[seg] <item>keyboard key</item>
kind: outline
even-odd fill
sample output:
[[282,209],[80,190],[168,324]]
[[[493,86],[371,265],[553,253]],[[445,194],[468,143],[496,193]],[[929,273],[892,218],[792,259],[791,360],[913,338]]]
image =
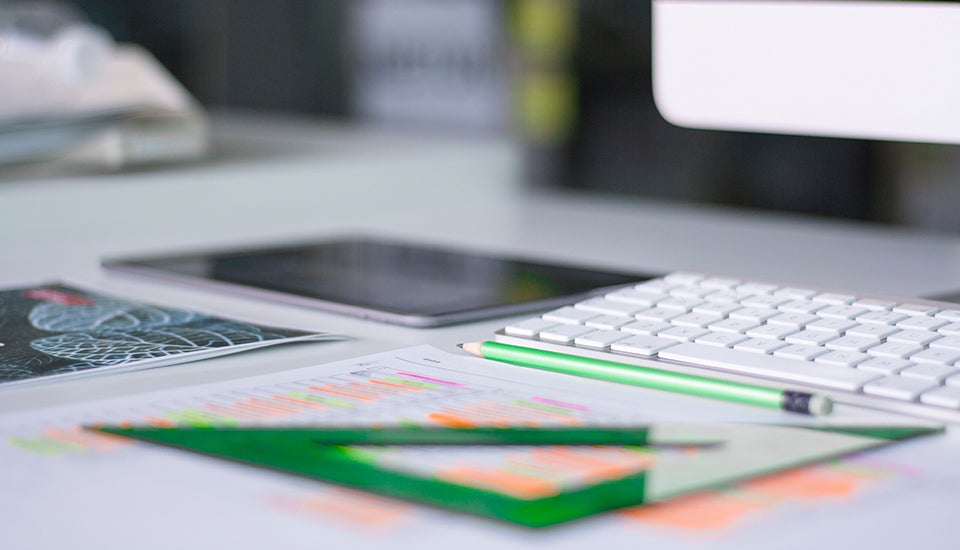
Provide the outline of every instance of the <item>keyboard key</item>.
[[858,323],[842,319],[835,319],[825,318],[809,324],[806,326],[807,330],[813,330],[822,331],[837,335],[842,335],[845,331],[858,325]]
[[955,322],[938,329],[937,332],[944,335],[951,336],[960,336],[960,322]]
[[539,318],[534,318],[510,325],[504,328],[504,332],[510,335],[531,338],[536,337],[541,331],[549,329],[558,325],[557,322],[547,320]]
[[657,321],[645,320],[639,320],[625,325],[620,328],[621,331],[633,334],[638,334],[654,336],[660,332],[673,328],[670,324]]
[[939,309],[935,307],[919,304],[903,304],[894,308],[893,312],[901,313],[910,316],[920,315],[929,316],[933,315],[939,311]]
[[852,351],[832,351],[823,355],[816,357],[815,362],[829,365],[845,367],[853,367],[870,359],[869,355],[863,353]]
[[856,297],[851,295],[828,293],[821,293],[812,297],[812,300],[816,302],[821,302],[834,305],[847,305],[856,300]]
[[872,356],[877,357],[897,358],[904,359],[922,350],[922,347],[910,343],[898,342],[888,342],[867,350],[867,353]]
[[789,343],[794,344],[821,346],[839,337],[835,334],[823,331],[805,330],[788,336],[784,339]]
[[742,308],[738,304],[732,303],[712,302],[708,302],[695,307],[692,310],[693,313],[699,313],[716,315],[720,318],[725,318],[732,312]]
[[867,309],[853,306],[847,306],[833,305],[818,311],[816,315],[824,318],[853,319],[861,315],[870,312]]
[[635,335],[623,340],[616,342],[611,345],[610,349],[616,352],[645,356],[652,356],[665,349],[677,345],[676,341],[651,336],[641,335]]
[[755,322],[760,323],[779,314],[779,311],[772,309],[756,307],[746,307],[730,313],[729,317],[732,319],[743,319]]
[[917,345],[924,346],[944,337],[936,332],[917,330],[902,330],[887,337],[887,342],[903,342]]
[[702,280],[699,284],[705,288],[708,288],[720,290],[731,290],[740,284],[742,281],[735,279],[713,277]]
[[706,345],[721,347],[731,347],[741,342],[748,340],[748,338],[737,333],[718,333],[714,332],[700,337],[695,340],[696,343]]
[[626,316],[631,317],[644,308],[636,304],[632,304],[623,302],[617,302],[600,297],[591,299],[575,304],[575,308],[602,314]]
[[870,312],[859,316],[855,319],[860,323],[865,324],[878,324],[893,325],[907,318],[909,316],[902,314],[889,311],[872,311]]
[[664,309],[675,310],[681,313],[688,313],[695,307],[704,303],[703,300],[696,298],[683,298],[671,297],[666,299],[662,300],[657,303],[657,307]]
[[653,307],[657,302],[670,296],[666,294],[656,293],[640,292],[634,289],[622,289],[613,292],[606,295],[606,298],[612,301],[640,305],[640,306]]
[[690,327],[675,327],[659,333],[658,337],[672,340],[683,341],[692,341],[702,336],[709,334],[709,331],[698,328]]
[[587,347],[597,349],[604,349],[610,346],[611,344],[630,337],[629,334],[614,330],[601,330],[579,337],[575,338],[574,343],[578,346]]
[[941,348],[953,350],[960,350],[960,336],[947,336],[934,341],[930,345],[931,348]]
[[960,351],[954,349],[940,348],[930,348],[912,355],[909,359],[919,364],[953,365],[956,361],[960,360]]
[[791,287],[787,287],[773,292],[774,296],[790,298],[792,300],[809,300],[818,293],[815,291],[810,289]]
[[960,386],[948,386],[946,387],[939,387],[925,392],[920,395],[920,401],[925,404],[954,409],[960,409]]
[[635,317],[640,320],[646,320],[662,322],[667,322],[670,320],[683,314],[681,311],[675,310],[671,310],[657,307],[647,310],[641,311],[635,314]]
[[786,347],[788,344],[778,340],[755,338],[753,338],[734,345],[734,349],[753,353],[770,354],[779,349]]
[[774,325],[782,325],[792,327],[799,330],[803,328],[808,324],[816,321],[819,319],[817,316],[804,313],[780,313],[782,314],[770,318],[767,320],[767,324]]
[[840,351],[846,351],[863,352],[880,344],[880,341],[872,338],[857,336],[850,336],[849,335],[827,342],[825,345],[828,349]]
[[797,332],[795,328],[783,325],[766,324],[747,331],[746,335],[752,338],[757,338],[778,340],[782,340],[787,336]]
[[670,323],[675,326],[681,326],[703,328],[723,318],[715,315],[711,315],[695,313],[688,313],[688,314],[677,317],[671,320]]
[[764,354],[752,353],[735,349],[729,349],[686,343],[665,349],[658,354],[661,358],[706,366],[730,372],[849,391],[857,391],[866,383],[877,378],[876,374],[856,369],[845,369],[813,363],[805,364],[799,369],[797,361]]
[[693,272],[675,272],[667,275],[663,278],[666,282],[679,285],[693,285],[697,284],[705,278],[705,276],[701,274]]
[[634,322],[634,318],[620,316],[605,315],[586,320],[584,324],[587,326],[599,329],[608,330],[614,330],[618,329],[624,325]]
[[939,383],[946,378],[959,372],[956,368],[943,365],[937,365],[927,364],[913,366],[902,370],[899,375],[903,377],[921,379]]
[[914,365],[914,363],[903,359],[883,357],[874,357],[857,365],[857,368],[885,375],[889,375],[897,373],[903,369]]
[[671,289],[679,285],[667,282],[662,279],[655,279],[634,285],[634,289],[639,292],[654,294],[666,294]]
[[736,319],[730,318],[712,324],[708,327],[711,331],[731,333],[745,333],[746,331],[759,326],[759,323],[744,319]]
[[912,329],[934,331],[950,323],[946,320],[923,316],[914,316],[901,321],[896,324],[897,327],[903,329]]
[[804,345],[800,344],[795,344],[776,350],[774,353],[775,356],[789,359],[808,361],[813,359],[828,352],[825,349],[817,346]]
[[866,384],[863,388],[864,393],[871,395],[875,395],[905,401],[914,401],[923,393],[938,387],[938,383],[915,378],[906,378],[899,376],[888,376]]
[[778,307],[779,310],[788,313],[812,314],[829,306],[827,304],[805,300],[794,300]]
[[731,303],[737,303],[741,297],[736,293],[725,291],[717,291],[703,297],[708,302]]
[[596,312],[579,309],[572,307],[564,307],[543,315],[543,319],[565,324],[583,324],[586,320],[595,318],[599,316]]
[[960,310],[943,310],[935,314],[935,318],[943,319],[952,322],[960,321]]
[[562,343],[567,343],[572,342],[577,338],[596,331],[593,328],[576,325],[559,325],[552,328],[547,329],[540,332],[539,337],[543,340]]
[[770,296],[768,295],[759,295],[755,296],[746,297],[739,302],[746,307],[769,308],[776,308],[781,305],[788,303],[790,300],[787,298]]
[[680,286],[669,291],[670,296],[681,298],[695,298],[700,299],[707,294],[714,292],[712,289],[707,289],[697,286]]
[[745,295],[767,295],[771,294],[779,288],[775,285],[756,283],[745,283],[736,287],[735,290],[738,294]]
[[899,331],[899,329],[888,325],[876,324],[864,324],[848,329],[845,335],[868,337],[880,340]]
[[891,310],[898,305],[898,303],[885,300],[873,299],[861,299],[854,302],[852,305],[874,311],[880,311]]

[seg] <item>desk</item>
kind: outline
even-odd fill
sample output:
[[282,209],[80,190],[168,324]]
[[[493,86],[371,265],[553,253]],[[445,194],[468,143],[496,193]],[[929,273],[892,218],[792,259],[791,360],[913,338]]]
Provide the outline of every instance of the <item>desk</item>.
[[[424,342],[452,351],[456,342],[483,339],[505,323],[503,319],[429,330],[394,327],[324,313],[139,280],[108,277],[98,270],[99,257],[295,240],[357,232],[380,234],[491,252],[644,272],[697,270],[896,295],[920,295],[955,290],[960,284],[960,239],[852,223],[582,194],[532,192],[516,182],[519,152],[505,140],[478,138],[453,142],[441,136],[388,134],[294,120],[233,116],[215,118],[214,132],[218,155],[201,164],[108,175],[24,177],[0,183],[0,283],[9,286],[58,276],[96,284],[117,293],[269,323],[346,333],[357,339],[341,343],[295,346],[124,375],[6,391],[0,398],[0,414],[284,370]],[[36,540],[41,548],[63,541],[90,548],[191,547],[194,540],[217,540],[235,546],[315,547],[337,541],[360,546],[395,546],[410,541],[420,548],[469,544],[502,547],[532,544],[576,548],[633,532],[637,540],[684,546],[700,539],[639,526],[592,530],[587,522],[546,533],[533,533],[435,511],[385,531],[353,531],[339,522],[293,513],[263,525],[242,524],[223,532],[224,519],[211,516],[207,532],[176,530],[176,511],[168,517],[146,517],[136,511],[150,500],[131,487],[130,500],[102,510],[101,518],[142,527],[143,540],[110,537],[110,529],[71,517],[57,518],[57,533],[41,532]],[[960,464],[960,439],[953,430],[922,453],[909,445],[880,454],[876,476],[888,475],[884,463],[899,477],[895,484],[878,483],[861,494],[842,495],[821,509],[813,505],[809,523],[750,521],[729,531],[704,535],[721,547],[831,547],[843,540],[878,548],[909,544],[951,548],[947,535],[960,495],[960,476],[946,475]],[[38,509],[22,510],[4,494],[0,506],[11,527],[38,523]],[[931,486],[905,503],[900,491],[905,486]],[[758,503],[755,515],[776,514]],[[802,509],[809,505],[802,500],[784,506]]]

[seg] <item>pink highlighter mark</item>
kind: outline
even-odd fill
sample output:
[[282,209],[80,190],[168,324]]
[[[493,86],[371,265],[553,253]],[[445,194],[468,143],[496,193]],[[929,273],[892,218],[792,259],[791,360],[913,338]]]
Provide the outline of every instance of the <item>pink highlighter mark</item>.
[[565,408],[573,410],[577,410],[586,412],[591,410],[589,407],[582,405],[565,402],[547,398],[539,397],[534,397],[530,400],[541,403]]
[[403,372],[399,372],[396,374],[400,375],[418,379],[425,381],[444,385],[462,387],[467,386],[465,384],[442,380],[424,376],[411,373]]
[[36,299],[68,305],[93,305],[95,301],[84,296],[52,289],[46,289],[42,288],[28,290],[24,292],[24,296],[28,298]]

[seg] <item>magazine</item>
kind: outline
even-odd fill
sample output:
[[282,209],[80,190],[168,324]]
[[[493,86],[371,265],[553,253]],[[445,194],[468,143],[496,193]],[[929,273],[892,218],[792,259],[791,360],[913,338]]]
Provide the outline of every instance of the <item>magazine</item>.
[[0,290],[0,387],[86,375],[112,373],[167,365],[289,342],[335,340],[343,337],[330,333],[315,333],[260,325],[213,316],[193,311],[159,306],[109,296],[61,284],[50,284],[23,288]]

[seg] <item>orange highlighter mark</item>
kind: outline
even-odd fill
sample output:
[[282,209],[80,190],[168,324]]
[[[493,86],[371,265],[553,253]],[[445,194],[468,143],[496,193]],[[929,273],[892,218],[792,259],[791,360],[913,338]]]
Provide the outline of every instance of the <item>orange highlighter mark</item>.
[[622,516],[648,524],[680,530],[702,533],[725,531],[735,526],[753,512],[767,508],[769,504],[742,498],[721,492],[709,491],[680,497],[666,502],[628,508],[619,512]]
[[439,472],[436,477],[445,481],[469,486],[490,489],[505,494],[527,499],[540,498],[556,495],[559,491],[559,486],[554,482],[544,479],[540,479],[498,469],[494,470],[484,470],[467,467],[458,467]]
[[741,483],[726,491],[707,491],[677,498],[666,502],[629,508],[618,512],[623,516],[647,525],[671,528],[699,534],[719,534],[737,527],[762,510],[772,510],[790,503],[802,502],[809,503],[849,500],[868,483],[887,477],[883,472],[854,470],[842,464],[832,465],[819,465],[785,471]]
[[778,475],[769,476],[749,481],[742,485],[745,490],[759,494],[781,499],[793,498],[805,500],[817,500],[835,498],[847,498],[852,496],[862,483],[863,478],[846,472],[833,471],[822,468],[805,468],[784,472]]

